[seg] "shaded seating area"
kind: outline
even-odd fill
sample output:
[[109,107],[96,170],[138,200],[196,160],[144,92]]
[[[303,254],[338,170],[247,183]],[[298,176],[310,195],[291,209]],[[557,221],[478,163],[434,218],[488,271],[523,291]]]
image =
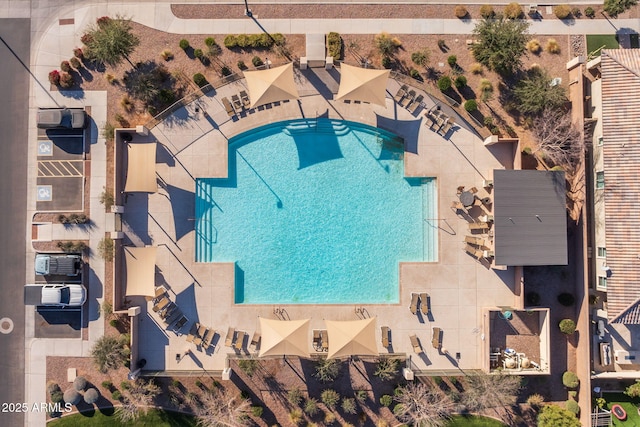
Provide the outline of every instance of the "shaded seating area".
[[390,74],[390,70],[383,70],[367,69],[351,66],[343,63],[340,68],[341,73],[340,80],[340,85],[335,99],[343,101],[355,101],[366,102],[382,106],[386,106],[386,93],[387,81]]

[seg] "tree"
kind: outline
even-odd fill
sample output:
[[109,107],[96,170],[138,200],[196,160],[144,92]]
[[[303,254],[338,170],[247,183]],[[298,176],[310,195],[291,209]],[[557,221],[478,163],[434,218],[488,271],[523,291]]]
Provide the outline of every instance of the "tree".
[[573,372],[571,371],[567,371],[563,373],[562,380],[564,386],[568,388],[577,388],[579,385],[579,379],[577,375]]
[[421,383],[410,383],[400,389],[396,399],[400,404],[396,406],[398,413],[393,412],[399,419],[410,424],[421,427],[440,427],[446,425],[449,415],[453,412],[455,405],[453,402],[443,391],[436,387],[428,387]]
[[537,418],[538,423],[538,427],[580,427],[580,422],[572,412],[555,405],[545,405],[540,411]]
[[473,33],[477,38],[479,43],[472,45],[472,52],[476,60],[484,65],[488,68],[495,71],[503,76],[512,75],[522,64],[521,58],[526,49],[526,44],[529,38],[527,33],[529,25],[526,21],[520,21],[501,19],[484,19],[475,26]]
[[640,397],[640,382],[636,381],[635,383],[625,389],[624,394],[625,394],[630,397],[635,398]]
[[479,411],[490,408],[501,407],[505,409],[514,405],[520,388],[521,377],[503,374],[493,374],[480,373],[467,376],[467,381],[468,385],[465,389],[465,393],[463,397],[463,401],[466,407],[471,411]]
[[95,343],[91,351],[91,355],[96,365],[100,372],[105,373],[112,369],[117,369],[122,366],[130,354],[130,351],[125,338],[119,338],[111,336],[101,336]]
[[604,9],[606,13],[613,17],[618,17],[616,16],[624,12],[637,4],[637,0],[604,0]]
[[338,377],[340,366],[340,362],[335,359],[319,359],[316,366],[316,371],[314,375],[317,379],[324,383],[332,382]]
[[533,135],[537,141],[539,150],[556,165],[562,166],[569,171],[573,171],[580,162],[586,149],[584,139],[579,131],[572,122],[570,113],[562,110],[555,110],[551,108],[545,108],[539,117],[534,120],[533,127]]
[[205,427],[218,427],[222,426],[229,427],[242,427],[251,425],[251,419],[248,417],[250,409],[250,400],[244,399],[238,394],[222,388],[213,388],[212,390],[204,392],[201,399],[201,405],[197,408],[196,413],[198,420],[198,425]]
[[385,381],[389,380],[395,377],[398,373],[399,363],[398,359],[384,358],[379,358],[374,375]]
[[539,115],[547,108],[554,112],[564,106],[567,101],[564,87],[560,85],[551,85],[552,80],[545,71],[535,68],[528,71],[526,77],[519,81],[515,87],[513,93],[517,102],[517,108],[520,113],[524,115]]
[[94,388],[89,388],[84,394],[83,398],[86,403],[91,405],[95,403],[99,398],[100,396],[98,391]]
[[86,31],[82,41],[87,45],[84,53],[86,58],[93,61],[113,66],[118,65],[124,58],[133,66],[129,57],[140,43],[139,38],[132,33],[131,20],[118,15],[115,19],[108,19],[90,26]]

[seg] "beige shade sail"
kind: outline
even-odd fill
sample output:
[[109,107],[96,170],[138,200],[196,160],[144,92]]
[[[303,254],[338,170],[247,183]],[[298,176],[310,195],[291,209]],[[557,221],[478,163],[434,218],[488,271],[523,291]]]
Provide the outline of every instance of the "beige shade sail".
[[333,321],[325,320],[328,336],[329,346],[327,358],[335,358],[359,355],[379,355],[375,336],[376,318],[370,318],[369,319],[350,321]]
[[291,63],[285,65],[269,69],[254,71],[245,71],[244,74],[248,88],[251,108],[264,104],[291,99],[297,99],[299,95],[295,84],[293,72],[293,64]]
[[126,271],[126,296],[144,296],[155,297],[155,267],[157,247],[151,246],[149,247],[124,247]]
[[281,356],[285,355],[305,357],[310,357],[309,346],[309,319],[299,320],[287,320],[287,321],[271,319],[259,318],[261,337],[259,357],[268,356]]
[[387,82],[391,70],[380,70],[368,69],[342,64],[340,68],[341,70],[340,84],[336,100],[348,100],[365,102],[385,106],[385,101]]
[[127,143],[128,150],[127,157],[127,173],[124,192],[140,192],[155,193],[157,190],[156,171],[155,167],[156,163],[156,152],[157,142],[150,143]]

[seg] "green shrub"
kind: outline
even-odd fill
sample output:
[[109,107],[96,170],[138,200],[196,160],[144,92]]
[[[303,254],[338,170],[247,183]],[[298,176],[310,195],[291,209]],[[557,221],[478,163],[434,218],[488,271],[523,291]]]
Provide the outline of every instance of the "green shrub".
[[571,8],[571,15],[576,18],[578,18],[582,15],[581,11],[577,6],[576,8],[575,6]]
[[460,19],[462,19],[468,16],[468,12],[465,6],[461,5],[457,5],[454,10],[455,16]]
[[447,62],[450,67],[455,68],[457,64],[457,56],[455,55],[451,55],[447,58]]
[[437,44],[440,49],[444,51],[446,48],[446,44],[445,40],[441,39],[438,39]]
[[595,10],[591,7],[590,6],[585,9],[585,16],[587,16],[589,18],[594,18],[595,16]]
[[578,403],[574,400],[570,399],[565,402],[565,408],[569,411],[573,413],[577,416],[578,416],[580,412],[580,408]]
[[263,65],[263,63],[262,59],[258,56],[254,56],[252,59],[252,62],[253,66],[257,68]]
[[254,406],[251,406],[251,412],[254,417],[259,418],[262,416],[263,412],[263,407],[258,405]]
[[199,73],[195,73],[193,77],[194,82],[200,87],[202,87],[209,83],[208,82],[206,78],[203,74]]
[[313,416],[317,414],[319,410],[318,405],[318,401],[314,398],[310,398],[305,401],[304,408],[304,412],[313,417]]
[[181,39],[179,43],[179,47],[184,50],[188,49],[190,46],[190,45],[189,41],[185,39]]
[[437,84],[439,89],[443,92],[444,92],[448,91],[451,87],[452,83],[451,79],[447,76],[443,76],[438,80]]
[[518,19],[522,17],[524,15],[522,7],[517,2],[513,2],[505,6],[504,12],[504,16],[509,19]]
[[316,371],[313,376],[320,381],[326,383],[333,382],[338,377],[340,366],[340,362],[335,359],[319,359],[316,365]]
[[214,38],[212,37],[207,37],[205,40],[205,44],[207,47],[211,47],[217,44]]
[[336,60],[341,59],[343,43],[342,39],[339,33],[335,32],[330,32],[327,37],[328,50],[328,54]]
[[575,299],[575,297],[570,293],[566,293],[566,292],[558,295],[557,299],[560,304],[567,307],[574,305]]
[[420,66],[424,67],[428,64],[429,60],[429,51],[426,49],[422,49],[422,50],[412,53],[411,58],[412,62],[417,65]]
[[563,373],[562,380],[564,386],[571,389],[576,388],[579,386],[579,379],[577,375],[573,372],[571,371],[567,371]]
[[237,46],[241,48],[245,48],[250,46],[250,40],[248,35],[244,34],[240,34],[236,36],[236,40]]
[[338,392],[332,389],[325,389],[321,394],[321,399],[324,404],[329,408],[331,409],[335,408],[335,407],[340,400],[340,396]]
[[419,71],[415,69],[412,68],[409,73],[411,77],[417,80],[422,80],[422,76],[421,76]]
[[226,48],[230,49],[234,48],[238,46],[238,42],[236,36],[232,34],[228,34],[230,35],[225,36],[223,43]]
[[120,400],[122,397],[122,395],[120,391],[118,390],[114,390],[112,393],[112,398],[115,400]]
[[287,394],[287,399],[289,403],[293,406],[299,406],[302,400],[302,394],[299,388],[294,388],[290,390],[289,390]]
[[625,389],[624,394],[632,398],[635,398],[640,397],[640,382],[636,381],[635,383],[629,386]]
[[386,69],[390,69],[392,65],[392,62],[390,57],[388,56],[383,56],[381,60],[381,65]]
[[[198,380],[196,380],[195,383],[196,387],[201,388],[202,388],[203,384],[202,381]],[[241,394],[242,397],[242,393],[246,393],[245,392],[244,390]]]
[[59,389],[58,390],[51,393],[50,394],[51,401],[54,403],[57,403],[62,402],[64,397],[64,393]]
[[599,409],[603,409],[607,403],[605,398],[599,397],[595,399],[595,404]]
[[347,414],[355,414],[357,411],[357,407],[355,401],[355,399],[351,398],[343,398],[342,401],[342,410]]
[[112,382],[108,380],[101,382],[102,387],[108,390],[110,390],[113,386]]
[[76,69],[80,69],[82,66],[82,64],[80,60],[76,57],[72,57],[69,61],[71,66]]
[[541,407],[543,405],[544,401],[544,397],[542,395],[535,393],[537,394],[532,394],[528,397],[526,402],[532,407],[537,408]]
[[232,73],[231,69],[226,66],[223,66],[221,69],[220,74],[221,72],[222,76],[226,76],[224,77],[231,75]]
[[389,407],[393,402],[393,397],[390,395],[384,395],[380,397],[380,404],[385,407]]
[[355,395],[356,399],[360,402],[365,402],[368,397],[368,392],[365,390],[357,390],[355,393]]
[[637,0],[604,0],[604,9],[606,13],[615,18],[620,14],[624,12],[637,4]]
[[562,319],[559,324],[560,331],[565,334],[570,335],[574,333],[576,329],[576,325],[574,321],[571,319]]
[[459,89],[459,90],[464,88],[467,84],[467,80],[465,76],[460,75],[460,76],[457,77],[454,82],[456,88]]
[[468,112],[473,112],[477,110],[477,103],[475,100],[471,99],[469,100],[467,100],[464,105],[464,109]]
[[571,14],[571,9],[568,5],[564,4],[554,6],[553,10],[556,17],[560,19],[564,19],[568,18]]
[[194,56],[199,59],[202,59],[204,57],[204,53],[203,50],[198,48],[194,50]]
[[482,5],[480,9],[480,14],[482,18],[489,19],[493,18],[495,16],[495,12],[493,6],[489,5]]
[[243,71],[247,69],[248,68],[244,62],[245,61],[239,60],[237,63],[237,67],[241,70]]

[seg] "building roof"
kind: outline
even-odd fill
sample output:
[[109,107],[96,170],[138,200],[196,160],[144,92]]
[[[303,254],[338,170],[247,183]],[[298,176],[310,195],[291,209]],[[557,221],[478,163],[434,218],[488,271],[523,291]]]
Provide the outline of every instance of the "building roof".
[[494,170],[494,221],[495,265],[517,266],[538,265],[566,265],[568,261],[567,248],[566,197],[565,174],[561,171],[511,170]]
[[603,50],[601,54],[601,63],[603,160],[605,187],[602,191],[604,196],[606,248],[607,252],[606,262],[611,271],[611,276],[607,278],[607,302],[609,319],[619,316],[640,298],[640,217],[638,212],[640,193],[640,182],[637,177],[640,166],[640,96],[640,49],[621,49],[619,50]]

